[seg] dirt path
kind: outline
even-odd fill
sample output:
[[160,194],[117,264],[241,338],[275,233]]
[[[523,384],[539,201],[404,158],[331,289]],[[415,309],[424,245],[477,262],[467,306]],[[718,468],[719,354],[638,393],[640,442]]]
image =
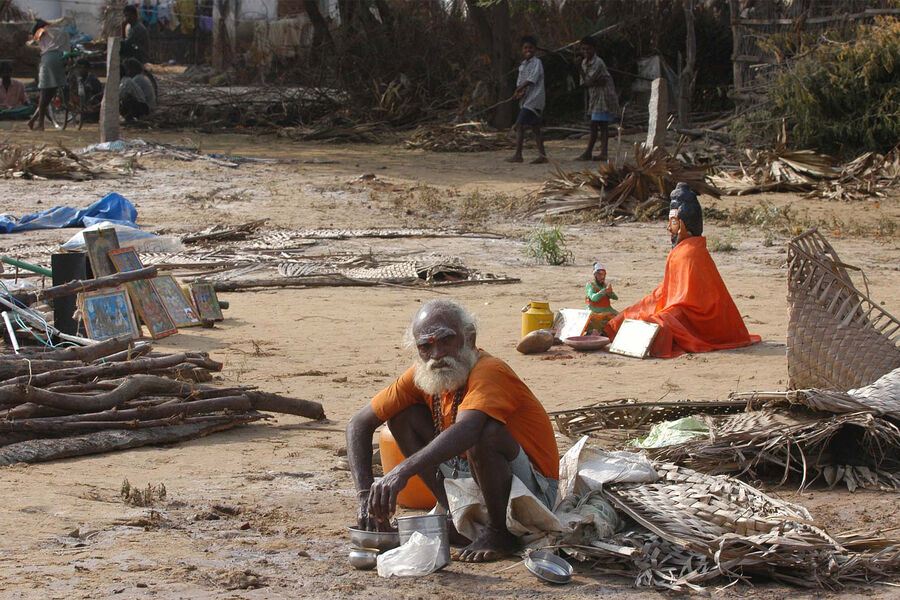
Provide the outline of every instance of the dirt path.
[[[18,215],[60,204],[83,206],[114,190],[138,204],[140,222],[151,230],[184,231],[267,216],[276,227],[457,226],[461,210],[470,225],[511,234],[508,239],[366,240],[321,243],[308,251],[440,253],[462,257],[469,266],[521,278],[520,284],[465,287],[448,290],[377,288],[327,288],[230,294],[226,320],[212,330],[190,329],[157,343],[162,350],[201,349],[224,361],[223,379],[322,402],[330,420],[319,424],[288,416],[182,444],[0,470],[0,596],[7,598],[380,598],[571,597],[664,597],[657,592],[633,589],[629,580],[580,574],[564,589],[541,585],[520,566],[497,573],[515,561],[476,567],[454,563],[444,572],[421,580],[388,581],[348,567],[345,528],[354,516],[353,489],[343,456],[343,429],[349,417],[407,366],[409,358],[400,341],[406,322],[422,301],[447,295],[463,301],[479,318],[479,345],[508,362],[551,411],[621,398],[710,400],[736,390],[783,389],[786,383],[785,338],[787,323],[784,235],[749,226],[708,222],[708,236],[730,237],[737,250],[713,255],[751,332],[762,335],[762,344],[741,350],[641,361],[600,354],[568,353],[562,361],[516,354],[521,306],[531,300],[548,300],[553,308],[579,307],[592,261],[603,260],[620,299],[614,306],[625,307],[659,284],[669,243],[662,224],[576,224],[563,227],[575,262],[565,267],[535,266],[526,259],[519,236],[536,222],[508,217],[510,201],[535,190],[548,172],[538,167],[504,164],[501,153],[441,155],[384,146],[295,144],[269,138],[127,132],[132,136],[177,143],[189,139],[208,151],[297,159],[294,164],[247,164],[233,170],[206,163],[142,158],[145,169],[129,179],[86,182],[0,180],[5,212]],[[839,235],[829,234],[843,260],[866,269],[872,295],[891,313],[900,315],[900,238],[858,234],[881,219],[900,219],[900,197],[861,207],[818,203],[787,195],[768,195],[761,199],[809,218],[834,218]],[[778,490],[775,495],[804,504],[831,529],[900,527],[892,494]],[[74,230],[0,237],[0,251],[23,254],[67,239]],[[124,505],[118,493],[125,478],[134,486],[165,484],[167,497],[151,508]],[[57,141],[76,147],[96,139],[96,132],[27,134],[17,126],[0,134],[16,142]],[[766,585],[752,593],[767,598],[831,597]],[[891,587],[853,588],[841,597],[892,597]],[[362,173],[374,173],[400,191],[352,183]],[[577,156],[579,143],[550,142],[550,154]],[[721,210],[759,205],[760,197],[716,202]],[[724,591],[725,596],[747,595],[748,587]]]

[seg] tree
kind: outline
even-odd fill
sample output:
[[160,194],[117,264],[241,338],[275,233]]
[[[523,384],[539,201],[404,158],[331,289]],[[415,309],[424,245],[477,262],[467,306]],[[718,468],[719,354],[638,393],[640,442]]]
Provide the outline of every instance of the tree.
[[303,0],[303,5],[310,20],[313,27],[313,47],[317,48],[326,43],[332,44],[332,40],[328,25],[321,13],[318,4],[318,0]]
[[685,59],[679,75],[679,94],[677,106],[679,125],[684,128],[691,126],[691,103],[697,75],[696,70],[696,36],[694,24],[694,0],[683,0],[686,30],[686,44]]
[[[489,4],[476,0],[466,0],[466,5],[471,19],[477,30],[484,49],[490,60],[495,92],[493,102],[497,102],[510,97],[515,89],[514,82],[509,76],[513,66],[512,41],[510,37],[510,12],[508,0],[492,0]],[[509,127],[514,121],[515,103],[505,102],[498,106],[491,120],[492,125],[501,128]]]

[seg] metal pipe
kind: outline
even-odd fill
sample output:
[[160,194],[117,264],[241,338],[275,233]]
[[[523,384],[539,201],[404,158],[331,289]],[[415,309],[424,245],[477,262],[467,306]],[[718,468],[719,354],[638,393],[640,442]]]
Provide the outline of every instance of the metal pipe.
[[0,257],[0,262],[1,262],[27,270],[36,273],[46,276],[52,277],[52,271],[49,269],[23,261],[4,256]]

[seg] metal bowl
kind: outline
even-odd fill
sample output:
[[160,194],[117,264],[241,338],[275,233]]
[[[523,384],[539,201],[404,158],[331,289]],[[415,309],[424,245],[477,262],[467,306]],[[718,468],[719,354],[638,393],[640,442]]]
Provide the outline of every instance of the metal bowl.
[[383,551],[392,549],[398,547],[400,544],[399,532],[378,532],[361,530],[353,527],[348,527],[351,543],[359,548],[377,549]]
[[377,555],[379,554],[379,550],[374,548],[352,548],[348,556],[351,566],[360,570],[369,570],[373,568],[377,565]]
[[567,561],[547,551],[534,551],[527,556],[525,560],[525,566],[531,573],[544,580],[552,583],[563,584],[571,581],[573,574],[573,568]]

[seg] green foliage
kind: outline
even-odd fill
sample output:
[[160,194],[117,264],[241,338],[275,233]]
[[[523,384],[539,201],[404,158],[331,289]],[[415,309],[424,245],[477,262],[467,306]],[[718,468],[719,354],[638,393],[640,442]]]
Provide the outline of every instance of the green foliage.
[[731,252],[737,250],[736,241],[736,233],[734,229],[730,227],[728,234],[723,238],[713,235],[708,236],[708,247],[711,252]]
[[564,236],[559,226],[534,228],[526,239],[525,254],[539,262],[544,262],[556,266],[566,264],[574,258],[571,251],[567,250]]
[[854,41],[823,44],[811,51],[777,76],[769,95],[770,107],[749,116],[738,131],[762,133],[764,144],[773,144],[783,117],[791,146],[835,153],[842,151],[846,154],[872,150],[884,152],[893,148],[900,139],[900,19],[883,19],[872,25],[859,25]]

